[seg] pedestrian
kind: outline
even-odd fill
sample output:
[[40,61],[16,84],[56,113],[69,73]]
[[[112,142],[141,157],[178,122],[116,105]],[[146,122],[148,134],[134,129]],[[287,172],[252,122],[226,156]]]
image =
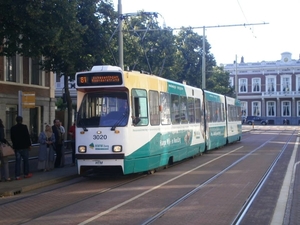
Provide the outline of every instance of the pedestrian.
[[65,129],[62,124],[62,122],[60,122],[60,128],[62,135],[62,141],[63,145],[62,150],[62,156],[60,166],[63,167],[64,167],[65,161],[65,156],[64,158],[65,154],[65,148],[64,144],[65,136]]
[[[58,119],[54,119],[53,123],[55,124],[52,126],[52,130],[54,134],[55,138],[55,150],[56,154],[55,165],[54,163],[55,168],[63,167],[64,165],[62,163],[62,158],[64,158],[64,155],[62,155],[63,151],[63,135],[60,128],[60,121]],[[63,161],[64,163],[64,160]]]
[[60,129],[63,136],[64,138],[65,133],[65,129],[60,121]]
[[11,140],[13,144],[13,147],[15,151],[15,178],[16,180],[20,180],[22,179],[20,175],[21,165],[21,157],[23,160],[24,178],[28,178],[32,177],[32,173],[29,173],[29,151],[31,148],[31,142],[29,133],[28,129],[26,125],[22,124],[23,120],[22,116],[17,116],[16,119],[17,124],[12,127],[11,128],[10,132],[11,136]]
[[72,164],[70,165],[75,166],[75,141],[76,134],[75,132],[76,122],[75,120],[72,126],[71,126],[69,130],[69,134],[71,137],[71,141],[72,157]]
[[53,169],[54,167],[54,149],[53,145],[55,142],[55,136],[50,125],[47,124],[45,127],[45,131],[41,132],[39,136],[39,141],[40,147],[39,145],[38,165],[38,169],[44,171],[49,171]]
[[[11,178],[9,176],[9,166],[8,159],[7,155],[6,157],[1,156],[1,153],[0,156],[1,167],[0,176],[0,181],[11,181]],[[3,122],[0,118],[0,142],[3,143],[8,144],[7,140],[5,138],[5,132]]]

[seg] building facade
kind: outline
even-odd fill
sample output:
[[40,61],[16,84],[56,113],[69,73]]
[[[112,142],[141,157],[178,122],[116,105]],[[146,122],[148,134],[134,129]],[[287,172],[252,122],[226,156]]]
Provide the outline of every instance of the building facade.
[[[12,57],[0,57],[0,117],[3,121],[6,132],[6,138],[10,141],[10,128],[16,123],[15,119],[17,115],[23,116],[23,123],[27,125],[31,136],[32,142],[37,144],[37,139],[40,132],[44,130],[45,123],[51,124],[55,116],[55,85],[53,73],[47,73],[44,71],[40,70],[39,59],[29,58],[17,55]],[[30,108],[24,108],[22,104],[19,100],[19,95],[20,91],[23,93],[35,93],[35,104]]]
[[236,62],[232,64],[225,64],[224,69],[230,73],[230,79],[231,85],[237,87],[237,98],[241,101],[243,117],[250,116],[260,116],[268,120],[270,124],[275,124],[279,125],[285,122],[292,125],[300,125],[300,59],[292,59],[292,54],[288,52],[281,53],[281,59],[276,61],[265,61],[253,63],[246,63],[242,57],[240,63]]

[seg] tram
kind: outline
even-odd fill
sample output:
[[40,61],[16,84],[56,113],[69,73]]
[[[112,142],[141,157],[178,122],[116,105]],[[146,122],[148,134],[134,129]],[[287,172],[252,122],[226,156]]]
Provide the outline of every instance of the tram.
[[166,79],[153,75],[144,74],[134,71],[124,71],[119,67],[105,65],[107,66],[95,66],[89,71],[76,73],[77,104],[76,135],[76,155],[79,174],[83,174],[86,169],[94,167],[118,167],[123,174],[128,174],[142,172],[151,172],[158,168],[167,166],[173,163],[225,145],[229,143],[241,140],[242,131],[241,126],[241,107],[238,100]]

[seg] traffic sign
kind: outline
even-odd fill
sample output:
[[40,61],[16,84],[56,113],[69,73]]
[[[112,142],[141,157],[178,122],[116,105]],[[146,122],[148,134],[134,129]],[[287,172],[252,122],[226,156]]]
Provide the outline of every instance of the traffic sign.
[[25,108],[35,108],[35,92],[23,92],[22,95],[22,107]]

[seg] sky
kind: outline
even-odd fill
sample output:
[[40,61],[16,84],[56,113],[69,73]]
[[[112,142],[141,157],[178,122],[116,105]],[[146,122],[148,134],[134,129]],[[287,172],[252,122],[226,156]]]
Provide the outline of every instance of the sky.
[[[300,0],[196,0],[113,0],[116,11],[118,8],[118,2],[121,2],[123,14],[128,13],[135,13],[141,10],[148,12],[157,12],[162,17],[159,17],[160,21],[164,21],[167,27],[175,28],[186,27],[195,27],[199,28],[193,30],[203,36],[203,26],[219,26],[230,25],[226,27],[210,28],[205,29],[205,35],[207,40],[211,46],[210,53],[213,54],[218,65],[233,63],[236,58],[239,63],[243,55],[245,62],[277,61],[281,59],[281,53],[286,52],[292,53],[292,59],[300,59],[300,21],[298,17],[300,6]],[[253,24],[251,25],[241,26],[244,24]],[[263,25],[257,25],[262,23],[266,23]],[[242,25],[240,26],[230,26],[232,25]]]

